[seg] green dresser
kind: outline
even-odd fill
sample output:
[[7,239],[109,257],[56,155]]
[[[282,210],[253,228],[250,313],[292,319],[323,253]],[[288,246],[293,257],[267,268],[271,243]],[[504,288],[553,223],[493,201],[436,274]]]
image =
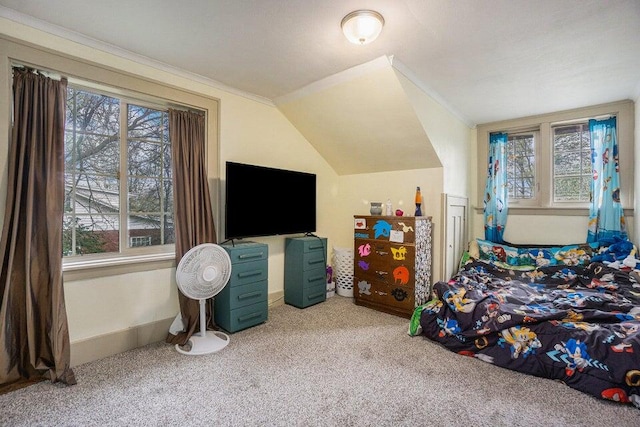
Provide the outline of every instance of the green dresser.
[[326,300],[326,276],[327,254],[327,239],[310,236],[308,237],[286,238],[285,243],[284,297],[285,303],[300,308],[304,308],[322,302]]
[[214,320],[217,325],[229,332],[234,332],[251,327],[266,321],[268,317],[268,245],[252,242],[228,244],[221,245],[229,254],[232,264],[232,268],[230,280],[223,290],[214,297]]

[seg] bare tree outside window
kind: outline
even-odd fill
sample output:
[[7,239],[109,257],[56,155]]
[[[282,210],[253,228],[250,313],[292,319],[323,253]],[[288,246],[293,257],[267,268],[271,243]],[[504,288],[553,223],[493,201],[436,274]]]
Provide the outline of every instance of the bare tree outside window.
[[[151,245],[161,245],[173,243],[173,204],[171,178],[170,142],[168,136],[168,120],[166,111],[134,105],[116,98],[76,88],[68,87],[67,112],[65,131],[65,212],[63,232],[63,256],[69,256],[105,252],[121,252],[121,246],[132,247],[131,241],[151,241]],[[120,124],[122,112],[126,112],[126,125],[123,129]]]
[[580,123],[553,127],[553,157],[554,161],[553,197],[554,202],[590,202],[590,187],[592,176],[590,139],[588,123]]
[[533,133],[527,133],[523,134],[508,134],[507,175],[508,193],[509,199],[532,199],[535,195],[535,139]]

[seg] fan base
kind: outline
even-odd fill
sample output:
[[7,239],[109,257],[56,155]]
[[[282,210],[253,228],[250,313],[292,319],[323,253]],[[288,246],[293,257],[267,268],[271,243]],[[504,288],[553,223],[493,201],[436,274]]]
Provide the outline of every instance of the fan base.
[[179,353],[187,355],[199,355],[212,353],[221,350],[228,345],[230,339],[228,335],[219,331],[207,331],[205,336],[199,335],[202,333],[196,333],[192,335],[188,342],[192,345],[189,351],[182,349],[180,345],[176,344],[175,347]]

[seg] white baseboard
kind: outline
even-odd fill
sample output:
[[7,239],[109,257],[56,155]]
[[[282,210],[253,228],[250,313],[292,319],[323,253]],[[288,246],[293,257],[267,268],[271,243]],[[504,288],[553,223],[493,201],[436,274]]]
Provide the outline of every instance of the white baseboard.
[[82,340],[71,343],[71,367],[75,366],[116,354],[152,343],[165,340],[168,334],[169,328],[175,317],[154,322]]
[[[76,341],[71,343],[71,365],[72,367],[96,360],[156,342],[163,341],[166,339],[169,328],[176,317],[169,318],[125,329],[82,340]],[[268,305],[270,308],[284,304],[284,291],[278,291],[268,294]]]
[[284,303],[284,290],[280,291],[274,292],[268,295],[268,306],[270,307],[274,307],[285,304]]

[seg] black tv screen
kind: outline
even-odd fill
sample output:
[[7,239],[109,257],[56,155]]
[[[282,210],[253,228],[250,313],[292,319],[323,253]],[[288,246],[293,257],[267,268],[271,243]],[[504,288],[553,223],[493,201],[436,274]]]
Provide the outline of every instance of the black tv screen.
[[249,237],[281,235],[303,233],[311,233],[316,231],[316,174],[240,163],[226,161],[225,224],[225,239],[237,239]]

